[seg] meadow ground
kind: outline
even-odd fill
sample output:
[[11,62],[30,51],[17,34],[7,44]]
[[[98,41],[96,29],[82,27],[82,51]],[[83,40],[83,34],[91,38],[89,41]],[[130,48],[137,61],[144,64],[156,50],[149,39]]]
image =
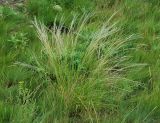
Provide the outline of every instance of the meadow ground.
[[25,0],[27,1],[20,0],[10,1],[0,1],[0,123],[93,123],[159,123],[160,121],[160,66],[160,21],[160,4],[159,0]]

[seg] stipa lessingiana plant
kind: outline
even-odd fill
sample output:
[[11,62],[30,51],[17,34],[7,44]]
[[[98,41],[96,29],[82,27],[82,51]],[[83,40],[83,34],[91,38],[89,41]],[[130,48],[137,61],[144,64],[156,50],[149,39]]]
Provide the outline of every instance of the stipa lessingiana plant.
[[118,38],[118,28],[116,27],[116,23],[110,25],[108,21],[100,26],[94,27],[92,32],[88,34],[88,38],[84,38],[84,33],[87,33],[88,26],[85,24],[89,22],[90,17],[89,15],[85,15],[77,22],[76,18],[73,19],[68,29],[67,33],[62,33],[62,26],[56,26],[56,22],[52,29],[53,30],[48,30],[46,26],[43,23],[39,22],[35,19],[34,24],[36,28],[38,35],[42,45],[41,57],[35,59],[37,66],[33,66],[32,68],[39,68],[41,74],[44,74],[44,81],[48,81],[48,86],[46,89],[46,93],[43,100],[43,105],[41,110],[46,113],[42,118],[44,122],[54,121],[57,122],[61,122],[77,117],[86,117],[86,115],[91,122],[99,122],[98,116],[101,110],[109,110],[109,107],[115,105],[115,101],[118,95],[119,97],[124,94],[122,93],[131,91],[131,88],[127,88],[127,89],[120,84],[123,80],[129,86],[134,86],[138,83],[125,79],[124,79],[123,75],[130,66],[123,64],[127,58],[124,53],[127,46],[127,41],[131,39],[135,38],[135,36],[130,36],[129,38],[121,39]]

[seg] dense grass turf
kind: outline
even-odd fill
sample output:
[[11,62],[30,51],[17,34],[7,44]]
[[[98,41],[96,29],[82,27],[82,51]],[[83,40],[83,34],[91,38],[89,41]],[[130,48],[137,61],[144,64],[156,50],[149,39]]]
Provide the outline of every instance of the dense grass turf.
[[160,29],[160,25],[159,21],[160,17],[160,4],[159,0],[66,0],[28,0],[23,2],[18,1],[14,2],[8,2],[0,5],[0,123],[59,123],[86,123],[90,122],[105,123],[156,123],[160,122],[160,86],[159,82],[160,78],[160,61],[159,57],[160,49],[159,37]]

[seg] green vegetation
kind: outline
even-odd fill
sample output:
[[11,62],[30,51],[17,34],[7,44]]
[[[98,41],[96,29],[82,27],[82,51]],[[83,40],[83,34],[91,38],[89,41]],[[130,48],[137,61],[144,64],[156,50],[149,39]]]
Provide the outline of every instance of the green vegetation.
[[160,86],[159,82],[160,78],[160,56],[159,58],[160,48],[159,36],[160,30],[160,25],[159,21],[160,17],[160,4],[159,0],[29,0],[23,1],[15,0],[15,2],[0,2],[0,95],[0,123],[93,123],[156,123],[160,122]]

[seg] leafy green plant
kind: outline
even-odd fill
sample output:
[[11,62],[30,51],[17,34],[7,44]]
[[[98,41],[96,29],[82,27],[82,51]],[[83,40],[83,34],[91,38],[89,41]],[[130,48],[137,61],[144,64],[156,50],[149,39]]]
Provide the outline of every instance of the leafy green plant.
[[23,50],[27,47],[28,43],[28,39],[26,38],[26,34],[22,33],[15,33],[17,34],[13,34],[8,41],[9,45],[14,48],[17,49]]
[[20,103],[24,104],[29,102],[30,100],[29,101],[30,96],[30,92],[28,88],[25,87],[25,85],[24,81],[19,81],[18,86],[19,87],[18,90],[19,95]]

